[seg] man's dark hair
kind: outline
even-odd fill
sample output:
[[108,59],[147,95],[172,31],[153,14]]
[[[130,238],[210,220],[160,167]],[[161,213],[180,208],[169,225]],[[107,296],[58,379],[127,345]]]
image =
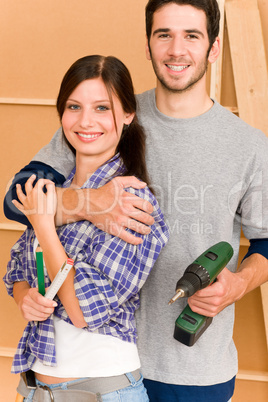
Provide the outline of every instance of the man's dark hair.
[[219,33],[220,12],[217,0],[149,0],[146,7],[146,34],[149,42],[152,33],[153,17],[154,13],[162,7],[170,3],[173,3],[179,5],[189,5],[196,8],[204,11],[206,15],[207,21],[207,30],[210,46],[209,51]]

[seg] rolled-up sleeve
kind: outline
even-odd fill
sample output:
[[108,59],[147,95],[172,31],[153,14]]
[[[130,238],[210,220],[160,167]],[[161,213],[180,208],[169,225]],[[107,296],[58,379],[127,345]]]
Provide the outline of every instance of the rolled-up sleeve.
[[147,235],[142,235],[134,234],[143,238],[143,242],[138,245],[133,245],[99,230],[96,230],[89,246],[78,254],[74,265],[76,270],[75,281],[75,291],[85,318],[90,330],[92,331],[108,323],[112,320],[121,325],[127,326],[130,316],[134,315],[135,310],[139,305],[139,300],[138,293],[144,284],[162,248],[168,240],[169,233],[161,212],[155,198],[151,196],[149,200],[154,206],[154,212],[153,214],[155,221],[151,228],[151,232]]

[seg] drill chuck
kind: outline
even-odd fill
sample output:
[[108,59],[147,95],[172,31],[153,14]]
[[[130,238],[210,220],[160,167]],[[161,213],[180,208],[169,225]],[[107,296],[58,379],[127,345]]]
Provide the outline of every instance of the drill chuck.
[[181,289],[177,289],[176,293],[169,302],[168,304],[170,305],[170,304],[174,303],[177,299],[181,297],[185,297],[185,292]]
[[199,290],[209,285],[210,281],[210,277],[208,271],[202,266],[195,263],[191,263],[187,268],[182,276],[177,283],[176,288],[176,294],[172,298],[169,303],[170,305],[174,302],[180,297],[190,297]]

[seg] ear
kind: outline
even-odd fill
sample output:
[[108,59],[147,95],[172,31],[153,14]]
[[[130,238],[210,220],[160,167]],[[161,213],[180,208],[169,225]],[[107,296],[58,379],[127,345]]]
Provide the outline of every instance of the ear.
[[210,63],[214,63],[217,59],[220,53],[220,40],[218,36],[213,44],[211,49],[209,53],[208,60]]
[[146,35],[146,40],[145,51],[147,60],[151,60],[151,56],[150,52],[149,43],[148,37]]
[[125,118],[124,124],[127,125],[131,124],[132,120],[133,121],[135,114],[136,113],[130,113],[132,114],[127,114]]

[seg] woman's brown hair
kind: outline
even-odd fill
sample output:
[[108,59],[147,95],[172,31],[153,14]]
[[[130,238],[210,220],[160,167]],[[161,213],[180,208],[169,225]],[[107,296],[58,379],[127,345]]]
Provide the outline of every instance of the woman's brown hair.
[[[129,72],[126,66],[118,59],[112,56],[91,55],[78,59],[69,69],[66,73],[62,81],[56,104],[59,117],[61,121],[65,109],[68,98],[78,85],[85,80],[92,79],[101,77],[106,87],[112,107],[115,124],[116,125],[115,117],[112,99],[112,92],[119,100],[125,113],[136,113],[136,101],[132,80]],[[145,160],[145,133],[138,121],[136,114],[130,125],[124,127],[116,152],[119,152],[126,168],[126,175],[134,175],[149,184],[149,180]]]

